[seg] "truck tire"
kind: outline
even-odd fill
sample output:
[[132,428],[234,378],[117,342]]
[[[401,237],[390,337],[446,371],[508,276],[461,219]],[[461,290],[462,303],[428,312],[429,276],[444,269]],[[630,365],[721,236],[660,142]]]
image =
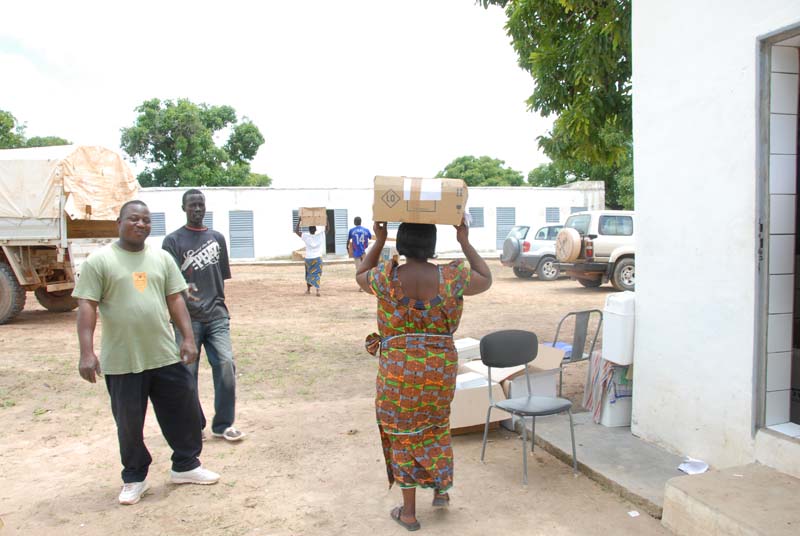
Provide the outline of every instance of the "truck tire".
[[555,244],[556,256],[560,262],[571,262],[575,260],[580,256],[581,248],[581,236],[577,230],[570,228],[563,228],[557,235]]
[[6,264],[0,262],[0,324],[4,324],[10,321],[20,313],[24,307],[26,299],[26,292],[24,288],[20,286],[11,268]]
[[583,286],[588,288],[592,288],[599,287],[602,283],[602,279],[588,279],[578,278],[577,281]]
[[504,242],[500,262],[510,263],[514,262],[518,258],[522,251],[522,246],[519,239],[512,237],[508,237]]
[[40,287],[34,290],[37,301],[46,309],[51,312],[68,312],[74,310],[78,305],[77,300],[71,296],[71,289],[49,292],[44,287]]
[[552,281],[558,279],[560,272],[556,259],[548,256],[543,258],[539,263],[537,269],[537,273],[539,280],[546,281]]
[[522,268],[514,267],[513,272],[518,278],[527,279],[531,278],[533,276],[533,272],[526,270]]
[[617,262],[614,268],[611,282],[616,289],[624,291],[635,291],[635,259],[628,257],[622,259]]

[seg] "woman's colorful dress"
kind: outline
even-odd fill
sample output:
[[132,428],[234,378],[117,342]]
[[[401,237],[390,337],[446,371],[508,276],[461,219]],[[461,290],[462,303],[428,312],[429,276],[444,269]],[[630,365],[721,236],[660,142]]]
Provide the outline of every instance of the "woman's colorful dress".
[[320,283],[323,263],[322,258],[319,257],[315,258],[304,258],[305,266],[305,280],[307,285],[310,285],[318,289],[320,288]]
[[434,299],[426,301],[411,300],[404,295],[397,274],[397,263],[383,262],[368,272],[368,281],[378,300],[377,318],[380,337],[379,368],[376,383],[376,414],[384,452],[390,486],[396,481],[401,488],[417,487],[434,488],[444,492],[453,485],[453,458],[449,426],[450,404],[454,395],[458,363],[457,354],[452,336],[459,324],[463,307],[463,293],[469,281],[470,271],[466,261],[456,261],[439,267],[439,293]]

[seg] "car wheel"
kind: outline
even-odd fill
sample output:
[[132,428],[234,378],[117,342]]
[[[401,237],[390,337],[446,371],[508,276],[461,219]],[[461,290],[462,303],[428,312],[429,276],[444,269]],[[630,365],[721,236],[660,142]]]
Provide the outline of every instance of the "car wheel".
[[527,279],[532,277],[533,276],[533,272],[521,268],[515,267],[513,269],[514,274],[519,278]]
[[625,291],[635,291],[635,259],[627,257],[620,260],[616,263],[613,273],[612,279],[612,283],[615,288]]
[[576,280],[583,286],[588,288],[592,288],[599,287],[602,283],[602,279],[586,279],[580,278]]
[[502,263],[513,263],[518,258],[522,251],[522,247],[519,239],[515,237],[509,237],[504,241],[503,250],[500,259]]
[[579,257],[581,249],[581,237],[577,230],[570,228],[564,228],[557,234],[555,248],[557,257],[560,262],[571,262],[575,260]]
[[539,279],[545,281],[552,281],[558,278],[560,274],[560,271],[556,259],[552,257],[545,257],[540,262],[537,269],[537,274]]

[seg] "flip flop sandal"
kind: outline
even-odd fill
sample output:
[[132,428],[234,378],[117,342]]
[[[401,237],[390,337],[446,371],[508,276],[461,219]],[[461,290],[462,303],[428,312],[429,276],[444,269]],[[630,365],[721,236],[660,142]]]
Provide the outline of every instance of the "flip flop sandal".
[[449,506],[450,500],[448,495],[444,494],[439,494],[437,493],[434,497],[432,502],[432,506],[437,507],[445,507]]
[[417,531],[422,527],[418,521],[411,523],[404,522],[401,518],[403,507],[401,506],[396,506],[390,513],[391,518],[395,520],[399,524],[405,528],[409,531]]

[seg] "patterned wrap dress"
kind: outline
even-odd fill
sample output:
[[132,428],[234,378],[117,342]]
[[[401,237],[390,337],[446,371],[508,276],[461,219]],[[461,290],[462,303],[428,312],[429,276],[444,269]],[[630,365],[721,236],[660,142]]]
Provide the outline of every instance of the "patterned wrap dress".
[[379,367],[376,382],[376,415],[382,443],[390,487],[396,481],[401,488],[419,487],[436,489],[443,493],[453,485],[453,457],[449,425],[450,405],[454,395],[458,364],[457,354],[452,336],[459,324],[463,307],[463,293],[469,282],[470,272],[468,264],[462,260],[439,266],[439,288],[437,297],[427,301],[412,300],[405,296],[397,276],[397,263],[393,261],[381,263],[367,273],[369,285],[378,299],[377,320],[380,338],[374,334],[367,338],[373,342],[373,353],[379,352]]

